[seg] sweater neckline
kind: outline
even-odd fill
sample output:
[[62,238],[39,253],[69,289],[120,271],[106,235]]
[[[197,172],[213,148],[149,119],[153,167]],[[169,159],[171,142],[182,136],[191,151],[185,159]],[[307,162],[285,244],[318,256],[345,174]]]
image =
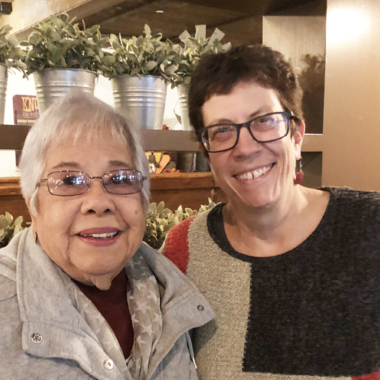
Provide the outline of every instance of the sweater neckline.
[[324,187],[319,189],[320,190],[329,192],[330,196],[324,215],[314,231],[302,242],[294,248],[279,255],[266,257],[250,256],[237,251],[231,245],[226,235],[222,210],[227,203],[228,202],[221,203],[215,206],[210,212],[207,217],[207,226],[210,236],[219,248],[231,256],[241,261],[259,264],[265,264],[279,262],[285,259],[288,260],[292,257],[297,258],[299,253],[304,253],[307,246],[312,243],[314,238],[324,227],[328,219],[333,207],[332,206],[336,197],[337,188]]

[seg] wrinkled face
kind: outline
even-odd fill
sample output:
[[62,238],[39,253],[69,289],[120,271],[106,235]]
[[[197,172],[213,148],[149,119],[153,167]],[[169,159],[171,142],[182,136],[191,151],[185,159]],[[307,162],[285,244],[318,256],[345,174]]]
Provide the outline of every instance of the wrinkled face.
[[[246,128],[241,129],[239,141],[236,147],[228,151],[209,154],[210,165],[216,181],[225,193],[230,203],[240,207],[269,207],[280,201],[285,201],[294,188],[295,161],[299,159],[304,129],[302,121],[296,128],[295,132],[291,138],[290,133],[283,139],[268,143],[258,143],[251,136]],[[208,126],[220,123],[242,123],[267,113],[284,111],[277,94],[273,89],[262,87],[255,83],[240,83],[228,95],[214,95],[203,105],[202,110],[204,125]]]
[[[99,287],[107,288],[111,281],[121,270],[135,253],[142,241],[145,227],[145,221],[141,199],[141,193],[126,195],[109,194],[104,188],[101,180],[96,179],[91,181],[91,186],[85,194],[65,197],[51,195],[48,191],[46,183],[42,184],[38,190],[37,215],[32,215],[33,229],[37,233],[40,244],[48,256],[71,277],[84,283],[93,284]],[[112,170],[132,168],[132,160],[128,149],[124,144],[111,137],[103,137],[89,142],[84,138],[80,138],[76,146],[69,142],[48,149],[46,164],[42,178],[46,178],[49,173],[61,170],[77,170],[85,172],[92,177],[99,176]],[[97,284],[99,278],[106,278],[102,285]]]

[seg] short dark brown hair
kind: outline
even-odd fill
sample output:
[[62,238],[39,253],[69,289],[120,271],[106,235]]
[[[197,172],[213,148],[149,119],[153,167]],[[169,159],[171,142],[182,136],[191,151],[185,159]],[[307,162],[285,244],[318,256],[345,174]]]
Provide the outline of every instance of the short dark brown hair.
[[280,101],[285,110],[292,112],[297,119],[303,120],[302,105],[302,90],[292,67],[285,59],[281,53],[263,45],[242,45],[231,48],[227,53],[209,54],[203,56],[193,74],[191,80],[188,100],[190,121],[196,132],[204,127],[202,111],[203,104],[214,95],[228,95],[237,84],[251,82],[256,83],[266,88],[270,88],[276,91]]

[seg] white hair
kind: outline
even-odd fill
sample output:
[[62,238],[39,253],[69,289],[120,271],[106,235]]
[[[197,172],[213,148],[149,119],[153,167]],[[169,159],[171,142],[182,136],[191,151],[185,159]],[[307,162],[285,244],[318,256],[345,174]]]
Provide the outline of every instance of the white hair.
[[110,106],[91,95],[80,91],[72,91],[63,98],[54,102],[29,131],[23,148],[19,167],[21,171],[21,188],[24,199],[28,203],[33,214],[37,214],[36,203],[38,186],[45,168],[47,150],[52,146],[56,146],[67,141],[73,141],[74,145],[80,137],[85,136],[89,142],[99,137],[111,135],[119,141],[124,142],[130,152],[134,168],[140,171],[148,179],[144,181],[142,192],[142,203],[145,212],[149,206],[150,188],[148,162],[141,144],[140,131],[126,117],[119,114]]

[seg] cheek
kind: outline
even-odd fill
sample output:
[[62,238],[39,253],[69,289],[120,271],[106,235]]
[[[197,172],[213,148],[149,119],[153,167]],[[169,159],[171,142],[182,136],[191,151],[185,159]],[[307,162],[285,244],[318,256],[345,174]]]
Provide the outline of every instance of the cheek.
[[42,242],[45,241],[53,245],[55,240],[60,240],[61,245],[63,243],[62,238],[68,238],[70,234],[70,230],[73,223],[78,212],[78,207],[67,202],[62,202],[61,199],[53,199],[46,201],[42,196],[39,202],[38,213],[33,219],[34,229]]
[[134,199],[127,202],[123,203],[119,205],[120,213],[125,224],[130,228],[140,230],[144,233],[145,227],[145,218],[142,205],[140,199]]

